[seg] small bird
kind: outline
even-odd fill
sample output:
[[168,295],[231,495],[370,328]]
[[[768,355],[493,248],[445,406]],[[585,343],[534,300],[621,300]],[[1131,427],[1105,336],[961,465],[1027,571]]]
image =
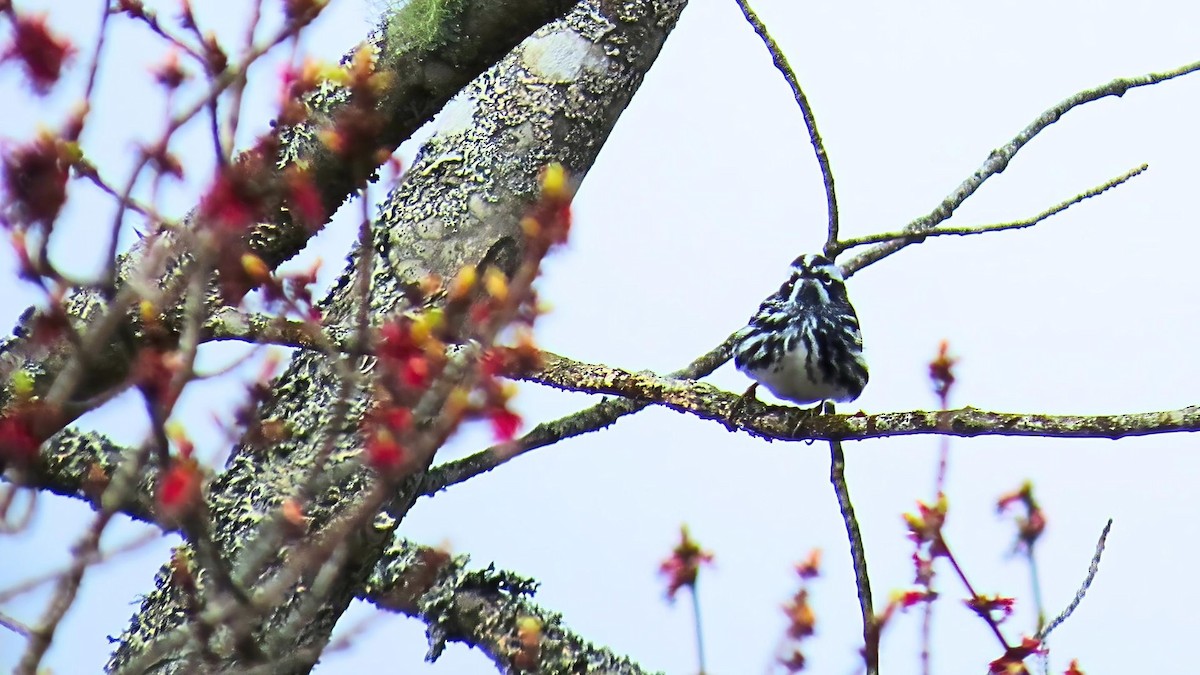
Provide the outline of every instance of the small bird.
[[837,266],[822,255],[804,254],[792,262],[790,278],[774,293],[765,299],[747,325],[736,333],[733,354],[736,367],[755,381],[742,398],[750,399],[760,383],[778,398],[801,404],[822,403],[827,400],[852,401],[860,395],[868,381],[868,371],[862,352],[862,338],[856,313],[848,298],[843,277]]

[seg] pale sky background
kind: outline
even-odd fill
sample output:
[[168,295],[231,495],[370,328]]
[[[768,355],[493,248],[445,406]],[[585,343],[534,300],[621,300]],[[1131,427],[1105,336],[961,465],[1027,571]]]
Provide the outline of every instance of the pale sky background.
[[[952,403],[1002,411],[1100,413],[1169,410],[1198,402],[1196,274],[1200,74],[1078,108],[1040,136],[950,221],[961,225],[1021,219],[1145,162],[1151,170],[1134,181],[1028,231],[929,240],[856,275],[848,286],[863,327],[872,380],[857,405],[870,412],[932,408],[926,365],[944,337],[962,359]],[[715,675],[765,672],[785,624],[779,607],[795,590],[792,563],[817,546],[825,552],[824,574],[811,588],[819,633],[805,645],[813,673],[855,673],[861,628],[843,525],[828,480],[828,445],[771,444],[669,411],[653,408],[601,432],[546,448],[417,505],[400,532],[539,579],[538,600],[580,633],[655,670],[696,672],[688,605],[667,606],[657,569],[685,520],[717,560],[700,581],[710,670]],[[577,195],[571,245],[552,258],[539,288],[556,309],[537,326],[543,347],[581,360],[665,372],[681,366],[734,331],[786,276],[788,262],[824,240],[825,207],[819,174],[791,94],[732,0],[694,0]],[[846,236],[893,230],[930,210],[997,148],[1058,99],[1116,77],[1165,70],[1199,59],[1200,4],[1186,2],[814,3],[763,0],[756,5],[790,58],[814,106],[835,170]],[[1106,518],[1115,520],[1099,576],[1080,610],[1051,639],[1054,673],[1076,656],[1088,674],[1194,672],[1200,451],[1192,434],[1121,440],[955,439],[949,481],[949,541],[980,592],[1018,596],[1018,614],[1003,626],[1012,643],[1033,626],[1027,567],[1008,555],[1015,528],[993,512],[995,498],[1032,478],[1050,523],[1038,550],[1048,612],[1054,615],[1074,596]],[[931,495],[937,439],[921,436],[846,444],[850,486],[863,531],[877,605],[911,582],[913,552],[900,515]],[[162,99],[145,71],[164,51],[141,27],[116,18],[85,150],[110,176],[125,176],[133,141],[159,133]],[[61,673],[97,673],[159,565],[173,538],[91,571],[44,664]],[[423,665],[423,623],[382,615],[347,652],[328,655],[316,672],[337,674],[382,665],[413,673],[494,673],[481,654],[453,645],[436,665]],[[43,496],[32,531],[0,539],[0,587],[65,564],[90,515],[78,502]],[[991,632],[957,601],[964,593],[943,564],[933,646],[936,673],[980,673],[999,653]],[[12,66],[0,66],[0,132],[8,139],[27,139],[40,121],[55,128],[64,106],[79,97],[82,59],[53,97],[35,101]],[[55,259],[78,270],[96,264],[113,206],[77,183],[54,244]],[[364,36],[378,10],[373,2],[341,1],[307,34],[310,53],[333,60]],[[238,402],[236,384],[197,384],[182,416],[203,452],[214,458],[226,448],[210,418]],[[166,193],[166,211],[182,215],[209,174],[211,150],[203,122],[178,139],[190,182]],[[884,673],[917,673],[920,613],[895,618],[883,638]],[[19,2],[48,10],[53,27],[88,43],[102,2],[47,2]],[[593,399],[528,385],[516,401],[530,423],[572,412]],[[277,65],[259,66],[246,103],[243,140],[266,128],[275,98]],[[354,228],[344,211],[297,264],[322,256],[325,280],[337,274]],[[135,398],[81,421],[136,444],[147,424]],[[195,3],[202,25],[227,37],[242,34],[241,3]],[[9,326],[35,295],[15,280],[0,298],[0,325]],[[471,427],[444,451],[448,459],[486,446],[489,431]],[[33,593],[1,609],[31,623],[41,614],[47,594]],[[22,642],[0,631],[0,670],[16,664]],[[728,365],[709,379],[736,392],[748,382]],[[116,546],[144,529],[122,523],[106,533],[105,546]],[[206,349],[206,363],[218,366],[238,350]],[[373,613],[359,606],[345,616],[344,628]],[[12,260],[4,247],[0,278],[12,280]]]

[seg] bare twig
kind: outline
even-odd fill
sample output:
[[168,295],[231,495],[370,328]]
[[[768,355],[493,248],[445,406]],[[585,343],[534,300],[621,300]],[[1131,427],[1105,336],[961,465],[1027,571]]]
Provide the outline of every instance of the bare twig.
[[[952,192],[931,212],[909,223],[903,230],[912,234],[925,233],[951,217],[956,209],[967,199],[974,194],[987,179],[1005,170],[1012,158],[1037,135],[1074,108],[1110,96],[1122,96],[1128,89],[1152,85],[1200,70],[1200,62],[1194,62],[1168,71],[1126,78],[1119,78],[1100,86],[1079,92],[1063,100],[1040,115],[1005,145],[992,151],[982,165]],[[866,266],[893,254],[914,242],[908,238],[878,244],[843,264],[842,269],[847,277]]]
[[[72,561],[70,565],[34,576],[4,589],[0,589],[0,604],[6,603],[24,594],[35,590],[46,584],[57,580],[69,574],[76,561]],[[154,531],[150,531],[117,546],[103,550],[96,550],[86,555],[84,562],[88,564],[97,564],[110,561],[126,553],[137,550],[161,538],[161,533]]]
[[836,253],[831,250],[838,237],[838,210],[834,180],[827,153],[817,128],[814,114],[793,70],[782,51],[758,16],[749,5],[747,0],[736,0],[745,17],[759,36],[770,53],[774,64],[784,77],[788,84],[801,111],[816,158],[820,168],[825,189],[828,213],[828,232],[825,247],[826,254],[832,256]]
[[1036,620],[1037,630],[1041,631],[1046,624],[1046,614],[1038,567],[1035,554],[1035,548],[1032,544],[1026,547],[1025,553],[1030,569],[1030,575],[1031,593],[1033,598],[1036,615]]
[[840,441],[834,440],[830,442],[831,456],[831,467],[830,478],[847,531],[863,623],[864,657],[867,675],[876,675],[879,671],[879,633],[876,624],[864,545],[858,522],[854,512],[845,475],[845,457]]
[[32,675],[38,671],[40,663],[51,643],[62,620],[73,604],[84,575],[92,560],[96,559],[100,540],[103,533],[115,512],[108,510],[101,512],[75,548],[77,552],[68,571],[60,576],[52,598],[38,625],[32,630],[27,641],[25,650],[15,670],[15,673]]
[[[95,86],[102,54],[108,32],[109,6],[108,0],[102,0],[98,3],[102,13],[97,35],[97,40],[89,62],[87,80],[82,101],[91,101]],[[77,127],[77,133],[81,135],[86,119],[81,119]]]
[[[51,599],[39,623],[31,632],[24,652],[15,671],[19,673],[36,673],[39,665],[54,638],[55,634],[67,612],[73,604],[84,576],[90,566],[104,559],[105,555],[100,553],[100,540],[107,526],[119,511],[120,506],[138,492],[139,480],[151,457],[152,444],[146,443],[140,450],[125,457],[105,487],[99,500],[100,508],[90,527],[73,550],[73,557],[68,570],[56,576],[57,583]],[[127,549],[118,548],[117,553]]]
[[1068,619],[1081,603],[1094,580],[1098,572],[1098,568],[1113,521],[1109,519],[1103,529],[1096,546],[1085,580],[1066,609],[1039,631],[1036,638],[1044,642],[1052,631]]
[[23,637],[28,638],[32,632],[29,626],[18,620],[4,613],[0,612],[0,627],[3,627]]
[[[931,675],[932,670],[931,665],[931,645],[933,608],[933,602],[929,601],[925,603],[922,615],[921,633],[919,659],[922,675]],[[931,584],[928,588],[929,593],[934,592]]]
[[907,232],[889,232],[841,241],[837,243],[838,250],[842,251],[859,246],[899,240],[907,240],[918,241],[927,237],[945,235],[969,235],[999,231],[1028,228],[1064,211],[1081,202],[1122,184],[1146,171],[1149,165],[1143,164],[1110,180],[1051,207],[1030,218],[1004,223],[958,227],[941,227],[918,234]]
[[152,10],[143,9],[139,12],[130,12],[126,14],[130,19],[144,23],[151,31],[158,35],[171,46],[180,50],[194,60],[203,67],[206,61],[204,56],[197,47],[189,44],[182,37],[173,34],[158,21],[157,13]]
[[9,535],[24,531],[33,520],[33,516],[37,510],[37,493],[31,489],[28,494],[29,500],[27,506],[19,516],[15,516],[10,511],[20,495],[24,490],[20,485],[10,485],[0,489],[0,534]]
[[707,675],[708,671],[706,665],[706,661],[703,636],[701,607],[696,585],[692,584],[689,588],[692,604],[698,664],[699,671],[699,675]]

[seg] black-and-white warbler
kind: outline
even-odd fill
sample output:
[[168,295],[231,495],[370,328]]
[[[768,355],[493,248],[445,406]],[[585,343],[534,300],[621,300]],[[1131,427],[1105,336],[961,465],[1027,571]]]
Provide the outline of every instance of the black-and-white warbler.
[[750,398],[759,383],[779,398],[801,404],[826,401],[852,401],[860,395],[868,380],[868,372],[862,353],[862,338],[856,313],[848,298],[843,277],[836,265],[822,255],[806,254],[792,262],[790,278],[774,293],[765,299],[746,327],[738,331],[733,349],[736,367],[757,382],[744,395]]

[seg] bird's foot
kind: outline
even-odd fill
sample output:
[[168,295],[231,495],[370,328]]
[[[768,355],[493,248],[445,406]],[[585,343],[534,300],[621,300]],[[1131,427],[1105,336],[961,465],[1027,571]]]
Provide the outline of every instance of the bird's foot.
[[801,409],[802,412],[797,416],[795,425],[792,430],[792,436],[797,437],[805,421],[817,416],[835,414],[834,405],[832,401],[826,400],[821,400],[814,407]]
[[759,383],[755,382],[737,399],[731,407],[728,416],[728,425],[731,430],[740,425],[745,409],[747,402],[756,399],[756,390]]

